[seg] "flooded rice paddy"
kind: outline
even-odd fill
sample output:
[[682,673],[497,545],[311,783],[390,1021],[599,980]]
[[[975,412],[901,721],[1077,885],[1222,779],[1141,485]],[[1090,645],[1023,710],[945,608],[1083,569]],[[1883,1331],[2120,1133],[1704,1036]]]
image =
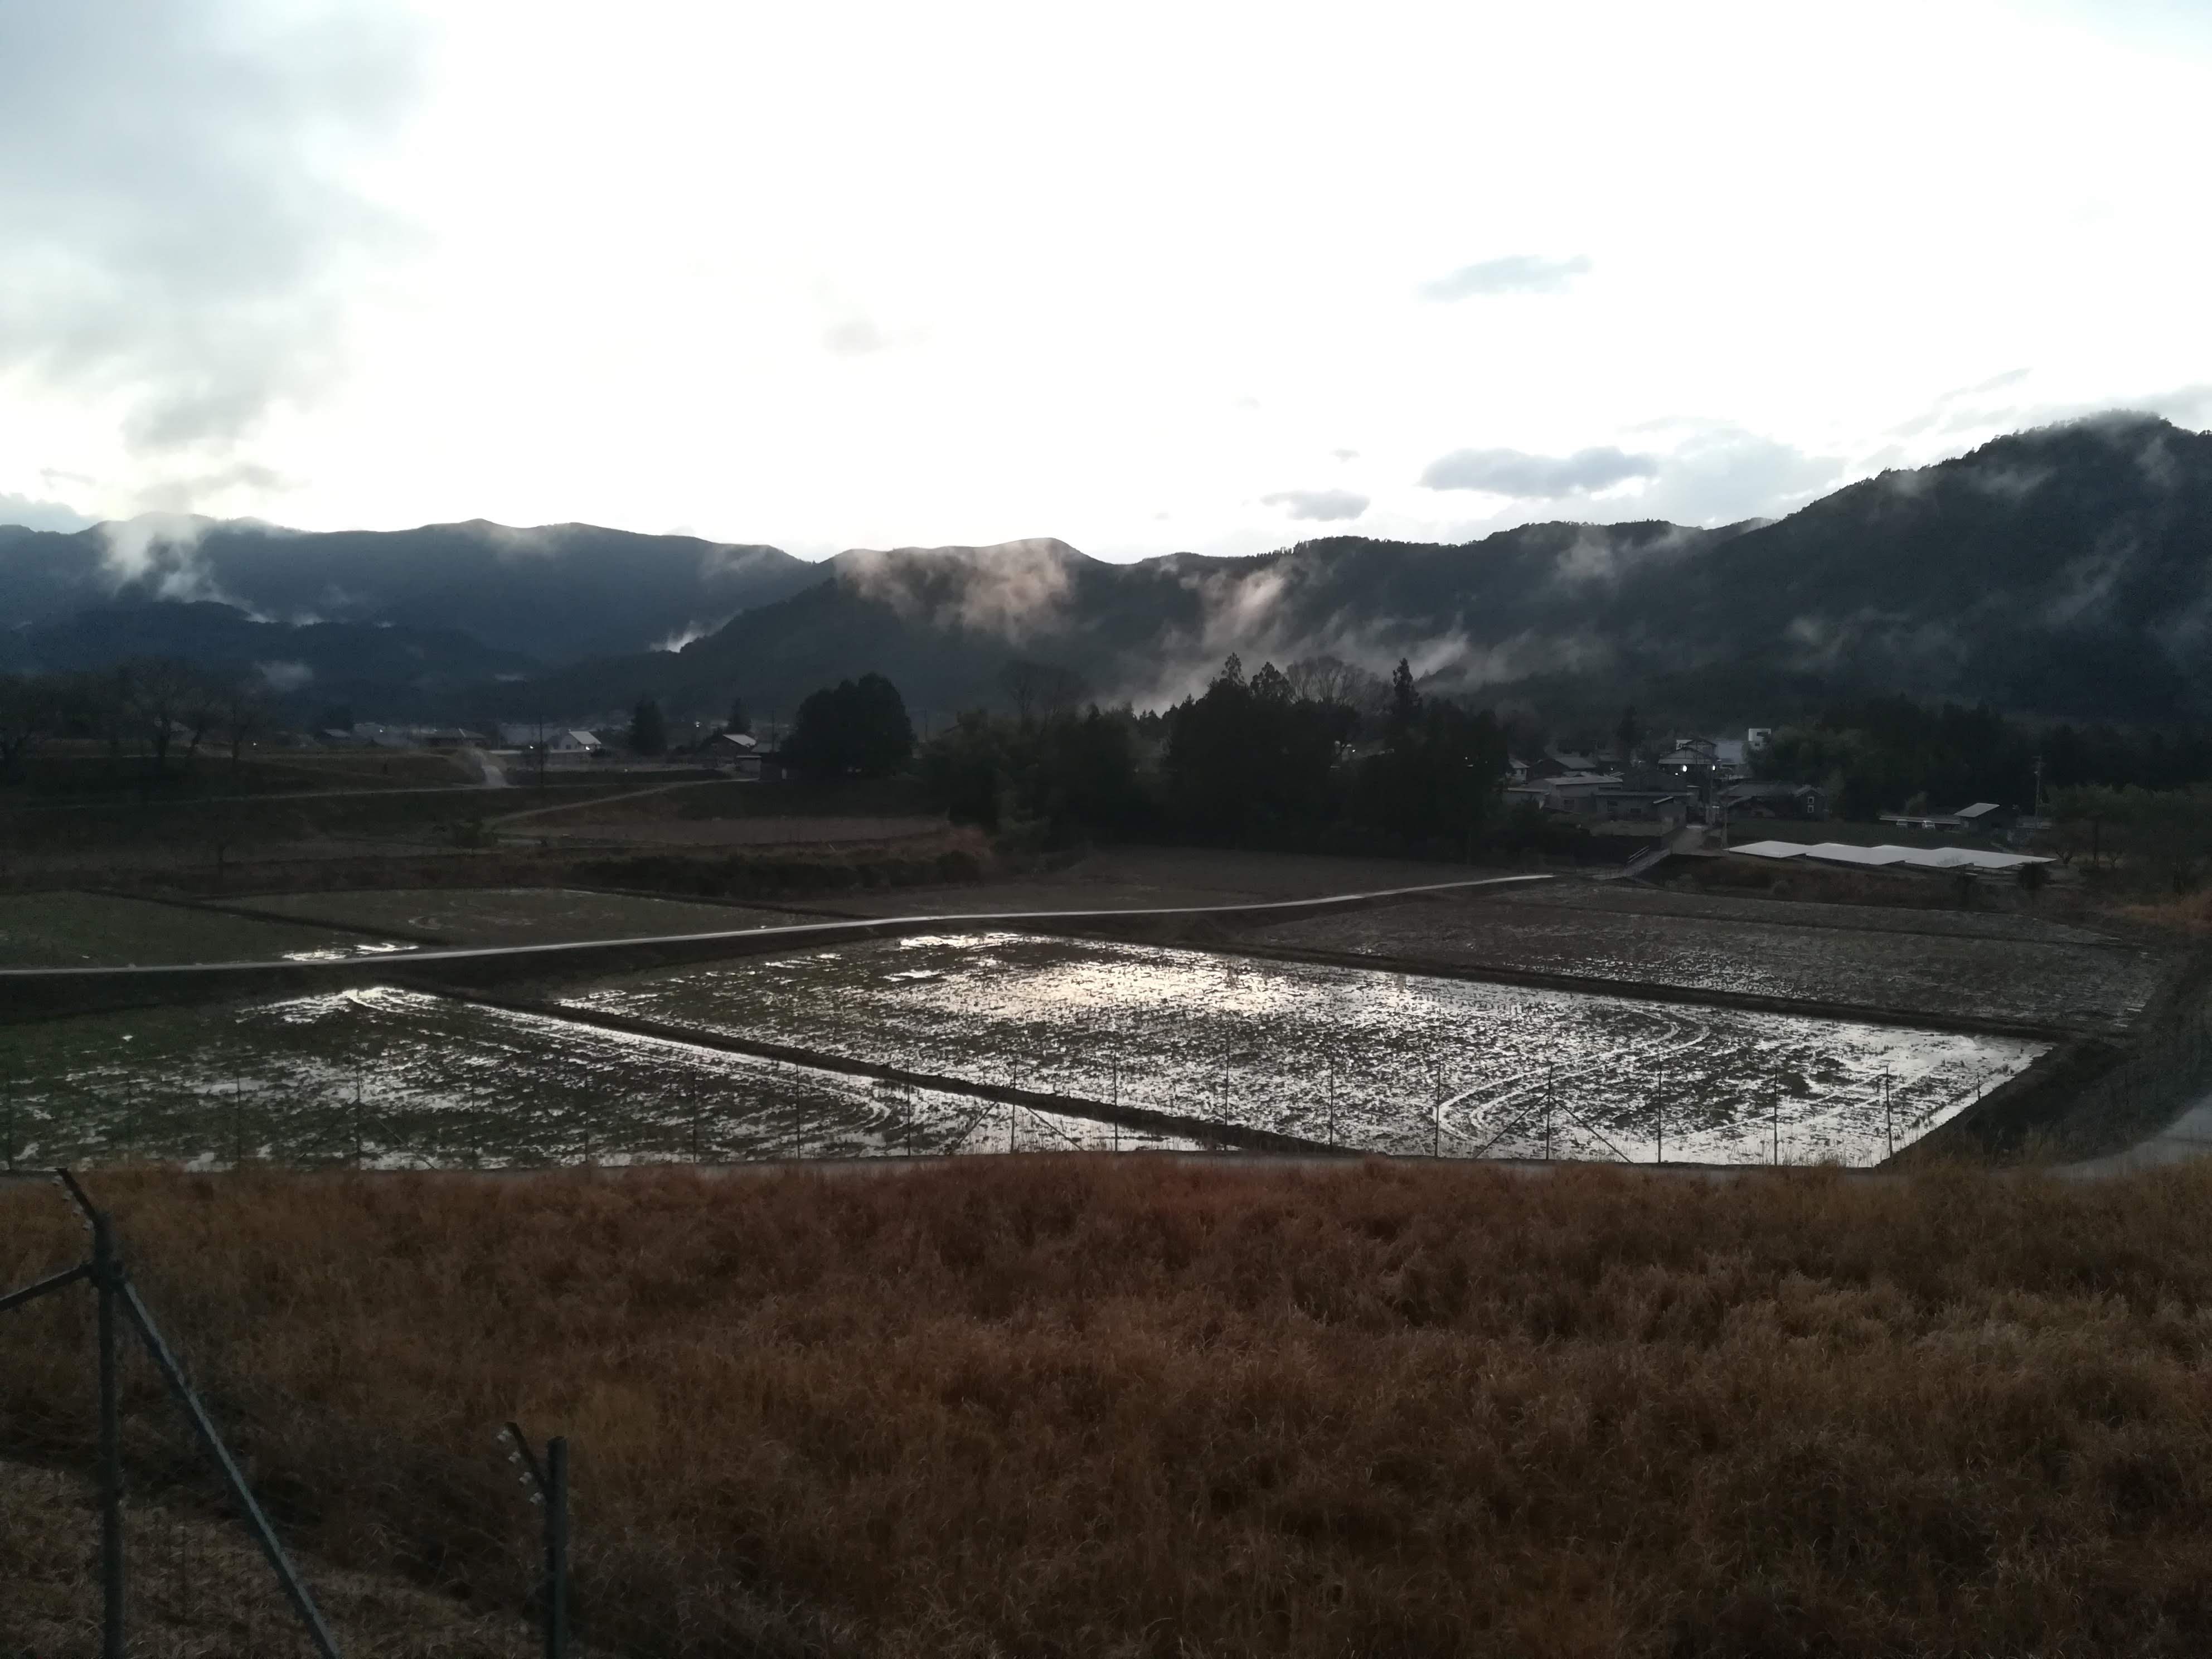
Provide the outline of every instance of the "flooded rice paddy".
[[1139,1149],[1194,1144],[1055,1112],[1003,1106],[961,1093],[915,1088],[389,988],[371,988],[220,1011],[152,1010],[0,1029],[0,1152],[9,1168],[151,1160],[211,1170],[253,1162],[377,1168],[500,1168],[570,1164],[927,1156],[1006,1151]]
[[1006,933],[917,936],[630,977],[566,994],[563,1005],[811,1049],[960,1080],[1130,1105],[1391,1154],[1707,1162],[1875,1163],[2029,1066],[2049,1045],[2036,1042],[1571,994],[1131,944],[1076,941]]
[[[1227,1130],[1263,1131],[1327,1146],[1401,1155],[1681,1162],[1875,1164],[2033,1063],[2045,1043],[1567,993],[1146,945],[988,933],[936,933],[629,976],[572,988],[543,1012],[492,1006],[411,990],[372,988],[220,1009],[155,1009],[0,1028],[0,1152],[11,1167],[147,1158],[212,1169],[255,1161],[391,1168],[951,1155],[1011,1151],[1205,1146]],[[1099,1103],[1173,1115],[1183,1132],[1152,1134],[1100,1120]],[[715,1038],[781,1045],[820,1057],[812,1066],[726,1051]],[[938,1085],[888,1083],[836,1069],[836,1060],[896,1068]],[[1048,1100],[1010,1107],[969,1091],[1006,1085]],[[595,1015],[653,1022],[659,1036],[608,1029]]]

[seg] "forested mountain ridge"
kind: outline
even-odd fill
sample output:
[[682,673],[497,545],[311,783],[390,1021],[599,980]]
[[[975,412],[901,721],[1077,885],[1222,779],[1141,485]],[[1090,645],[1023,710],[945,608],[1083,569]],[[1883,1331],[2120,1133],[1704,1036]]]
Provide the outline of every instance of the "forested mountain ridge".
[[[1577,687],[1595,696],[1632,697],[1653,685],[1724,687],[1728,705],[1752,718],[1765,698],[1896,692],[1983,701],[2025,713],[2148,722],[2212,718],[2212,439],[2149,416],[2116,414],[2012,435],[1950,461],[1851,484],[1783,520],[1703,529],[1659,523],[1528,525],[1458,545],[1323,538],[1254,559],[1173,556],[1111,566],[1048,540],[977,548],[851,552],[830,562],[830,580],[788,600],[747,612],[672,657],[604,665],[616,678],[714,703],[726,687],[773,698],[872,665],[892,676],[921,703],[945,708],[989,698],[1008,658],[1041,658],[1079,672],[1101,696],[1154,703],[1193,690],[1231,650],[1252,662],[1331,653],[1382,672],[1403,655],[1432,689],[1491,697]],[[582,692],[593,670],[562,677]]]
[[69,534],[0,527],[0,627],[39,628],[107,604],[222,602],[258,619],[289,623],[341,623],[465,631],[497,653],[556,663],[673,644],[719,625],[743,609],[781,599],[819,580],[818,568],[769,546],[710,542],[690,536],[649,536],[574,524],[519,530],[480,520],[392,532],[304,532],[246,521],[151,516]]
[[[374,620],[459,629],[550,666],[526,679],[503,654],[467,707],[585,714],[654,693],[675,713],[713,714],[741,695],[757,709],[788,708],[815,687],[873,669],[893,679],[917,708],[943,711],[995,699],[1010,659],[1047,661],[1076,672],[1101,698],[1158,704],[1198,689],[1229,653],[1284,664],[1326,653],[1382,672],[1403,656],[1431,690],[1477,697],[1674,702],[1756,721],[1810,698],[1894,692],[1981,701],[2024,714],[2151,723],[2212,719],[2212,438],[2148,416],[2118,414],[2017,434],[1928,468],[1881,473],[1776,520],[1703,529],[1659,523],[1528,525],[1456,545],[1331,537],[1243,559],[1182,554],[1114,565],[1048,538],[977,548],[856,550],[813,566],[769,550],[568,527],[535,532],[448,526],[368,541],[212,526],[180,569],[248,592],[307,598],[311,582],[382,545],[401,556],[380,569]],[[671,615],[697,618],[704,594],[731,619],[675,651],[648,649]],[[24,532],[0,531],[0,605],[21,586]],[[307,575],[278,570],[288,546],[313,552]]]

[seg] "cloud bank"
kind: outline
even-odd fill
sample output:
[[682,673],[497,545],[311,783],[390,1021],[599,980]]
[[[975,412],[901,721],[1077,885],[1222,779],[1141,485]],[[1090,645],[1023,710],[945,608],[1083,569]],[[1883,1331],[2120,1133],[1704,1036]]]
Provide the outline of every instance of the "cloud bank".
[[171,0],[149,7],[32,3],[0,8],[0,372],[18,371],[64,392],[118,398],[125,438],[142,454],[234,443],[276,403],[309,398],[336,375],[344,294],[366,262],[392,245],[396,228],[331,169],[336,158],[390,129],[410,99],[416,53],[412,27],[392,10],[309,4],[279,15],[240,0]]
[[1263,505],[1282,507],[1291,518],[1302,520],[1337,521],[1358,519],[1367,509],[1370,498],[1354,492],[1339,489],[1279,491],[1260,497]]
[[1611,446],[1586,448],[1564,457],[1547,457],[1510,449],[1461,449],[1432,461],[1418,480],[1423,487],[1438,490],[1464,489],[1520,499],[1552,499],[1592,493],[1632,479],[1653,477],[1660,471],[1660,463],[1653,456],[1630,453]]

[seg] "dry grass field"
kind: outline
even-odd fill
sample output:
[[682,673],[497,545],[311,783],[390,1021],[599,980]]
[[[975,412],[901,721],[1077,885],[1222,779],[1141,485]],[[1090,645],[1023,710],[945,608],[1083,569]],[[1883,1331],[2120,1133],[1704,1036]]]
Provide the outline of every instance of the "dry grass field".
[[[1716,1181],[1577,1168],[1542,1177],[1465,1168],[1374,1165],[1337,1170],[1132,1158],[1022,1160],[881,1176],[100,1176],[149,1299],[185,1342],[318,1571],[380,1571],[511,1607],[513,1563],[484,1540],[517,1499],[489,1435],[508,1416],[575,1443],[580,1616],[587,1650],[753,1654],[1154,1656],[2200,1654],[2212,1634],[2212,1166],[2092,1184],[1940,1170],[1905,1180],[1802,1171]],[[84,1297],[13,1313],[0,1348],[0,1457],[76,1462],[89,1451]],[[52,1192],[0,1187],[0,1283],[74,1260],[83,1236]],[[0,1596],[0,1651],[27,1639]],[[0,1560],[36,1553],[0,1534]]]

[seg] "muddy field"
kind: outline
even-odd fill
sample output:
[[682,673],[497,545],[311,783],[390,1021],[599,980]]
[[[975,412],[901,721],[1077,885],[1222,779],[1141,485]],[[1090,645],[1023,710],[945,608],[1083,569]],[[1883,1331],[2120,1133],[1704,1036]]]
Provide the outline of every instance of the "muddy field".
[[787,925],[806,919],[789,912],[556,888],[498,888],[457,890],[423,889],[275,895],[240,901],[252,908],[310,922],[319,921],[392,933],[392,936],[460,946],[495,946],[662,935]]
[[2102,946],[2116,942],[2112,934],[2065,921],[2008,911],[1948,908],[1887,908],[1711,893],[1618,881],[1600,882],[1570,878],[1496,889],[1485,895],[1489,902],[1574,911],[1673,917],[1692,921],[1732,921],[1870,932]]
[[1884,1026],[1651,1003],[1151,946],[1054,939],[1011,933],[919,936],[617,980],[563,994],[562,1004],[822,1051],[951,1078],[1131,1104],[1394,1154],[1742,1161],[1875,1163],[2032,1063],[2047,1045]]
[[117,966],[286,959],[301,961],[377,954],[408,948],[401,943],[309,924],[270,921],[151,901],[67,891],[0,896],[0,967]]
[[1127,1150],[1192,1144],[1049,1111],[1005,1107],[954,1092],[912,1088],[390,988],[378,988],[222,1010],[155,1010],[0,1029],[0,1152],[9,1167],[155,1160],[214,1169],[262,1160],[300,1166],[491,1168],[572,1164],[922,1156],[1038,1150]]
[[[1954,918],[1940,912],[1887,911],[1871,925],[1854,926],[1844,908],[1652,896],[1657,905],[1581,884],[1537,884],[1502,896],[1421,901],[1276,924],[1245,934],[1254,945],[1485,969],[1579,975],[1962,1018],[2003,1018],[2106,1032],[2124,1027],[2142,1008],[2172,964],[2168,953],[2130,945],[2063,938],[2081,931],[2031,922],[2001,931],[2005,917]],[[1786,913],[1801,909],[1819,913],[1802,921]]]

